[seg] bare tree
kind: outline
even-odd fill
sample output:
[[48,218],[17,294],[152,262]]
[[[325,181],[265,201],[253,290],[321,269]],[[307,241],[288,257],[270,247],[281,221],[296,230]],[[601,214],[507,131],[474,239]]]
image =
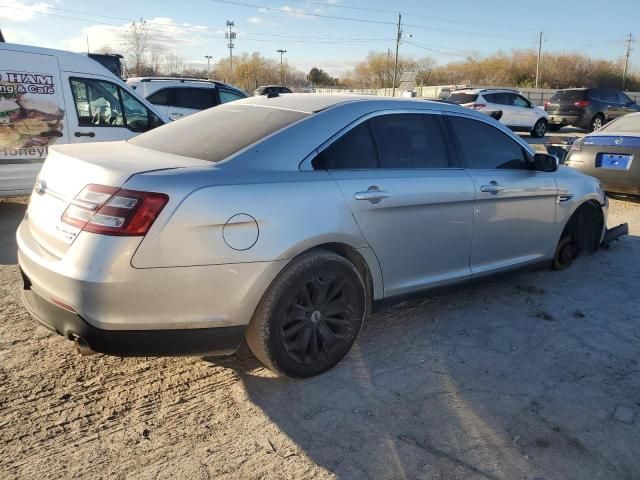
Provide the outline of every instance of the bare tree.
[[142,18],[140,22],[133,22],[130,26],[125,41],[126,49],[127,47],[128,64],[133,67],[133,74],[138,76],[143,74],[146,67],[146,60],[149,41],[149,34],[147,24]]
[[156,75],[161,72],[163,59],[162,60],[163,53],[161,48],[157,45],[150,48],[149,61],[149,66],[153,74]]
[[163,65],[163,72],[170,75],[173,74],[180,74],[185,68],[185,63],[183,58],[172,51],[164,56]]

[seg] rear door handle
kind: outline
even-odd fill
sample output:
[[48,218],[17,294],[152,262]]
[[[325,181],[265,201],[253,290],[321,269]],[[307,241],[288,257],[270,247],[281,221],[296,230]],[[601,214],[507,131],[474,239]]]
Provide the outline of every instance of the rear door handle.
[[379,187],[372,186],[366,191],[357,192],[353,195],[355,200],[361,200],[368,201],[373,204],[379,203],[384,199],[390,197],[390,194],[387,192],[379,189]]
[[79,138],[80,137],[84,137],[84,136],[93,138],[94,136],[95,138],[95,133],[93,132],[75,132],[74,135]]
[[480,187],[480,191],[483,192],[489,193],[496,194],[504,190],[504,187],[500,185],[495,181],[491,181],[488,185],[483,185]]

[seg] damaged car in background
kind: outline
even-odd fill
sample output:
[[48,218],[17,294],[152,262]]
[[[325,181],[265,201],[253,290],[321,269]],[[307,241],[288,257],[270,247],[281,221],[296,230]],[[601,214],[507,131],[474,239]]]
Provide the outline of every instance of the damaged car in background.
[[549,154],[536,154],[526,142],[489,116],[447,103],[416,100],[289,94],[248,98],[206,110],[124,142],[54,147],[44,164],[17,235],[19,262],[24,282],[24,302],[30,313],[46,327],[77,343],[81,350],[126,356],[191,355],[232,352],[245,339],[258,360],[274,371],[290,377],[308,377],[328,370],[349,352],[367,315],[380,301],[536,264],[566,268],[580,252],[590,252],[626,232],[626,225],[606,230],[608,200],[596,179],[561,165]]

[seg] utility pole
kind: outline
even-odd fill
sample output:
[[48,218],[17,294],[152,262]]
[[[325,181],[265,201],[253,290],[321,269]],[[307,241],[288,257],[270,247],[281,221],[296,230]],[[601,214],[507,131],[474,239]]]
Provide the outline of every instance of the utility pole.
[[629,34],[626,41],[626,46],[627,44],[625,63],[623,72],[622,85],[622,90],[625,90],[626,83],[626,79],[628,71],[629,58],[631,53],[631,47],[633,39],[631,33],[629,33]]
[[280,55],[280,80],[283,85],[285,85],[284,74],[283,59],[283,55],[288,51],[283,49],[278,49],[277,51]]
[[541,57],[541,53],[543,36],[543,32],[541,30],[539,33],[539,44],[537,60],[536,68],[535,87],[537,89],[539,85],[539,72]]
[[402,34],[401,27],[401,15],[399,12],[398,16],[397,35],[396,41],[395,62],[393,78],[392,96],[395,97],[396,83],[397,79],[398,61],[399,46],[401,39]]
[[390,58],[391,54],[391,50],[389,47],[387,50],[387,60],[386,69],[385,82],[387,82],[385,86],[385,87],[388,85],[390,74],[389,74],[391,62]]
[[227,20],[225,25],[229,28],[229,32],[225,32],[225,38],[228,39],[229,56],[230,66],[230,81],[232,81],[233,75],[233,60],[232,53],[234,46],[234,40],[236,37],[236,32],[231,31],[234,26],[234,22]]
[[207,61],[207,79],[210,79],[210,61],[213,57],[210,55],[205,55],[205,57]]

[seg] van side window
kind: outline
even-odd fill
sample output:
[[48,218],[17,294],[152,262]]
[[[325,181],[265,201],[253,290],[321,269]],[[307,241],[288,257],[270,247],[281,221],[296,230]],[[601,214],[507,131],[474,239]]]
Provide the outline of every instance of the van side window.
[[162,124],[162,121],[138,100],[125,90],[111,82],[84,78],[71,78],[70,80],[79,126],[92,127],[125,127],[137,132],[143,132]]

